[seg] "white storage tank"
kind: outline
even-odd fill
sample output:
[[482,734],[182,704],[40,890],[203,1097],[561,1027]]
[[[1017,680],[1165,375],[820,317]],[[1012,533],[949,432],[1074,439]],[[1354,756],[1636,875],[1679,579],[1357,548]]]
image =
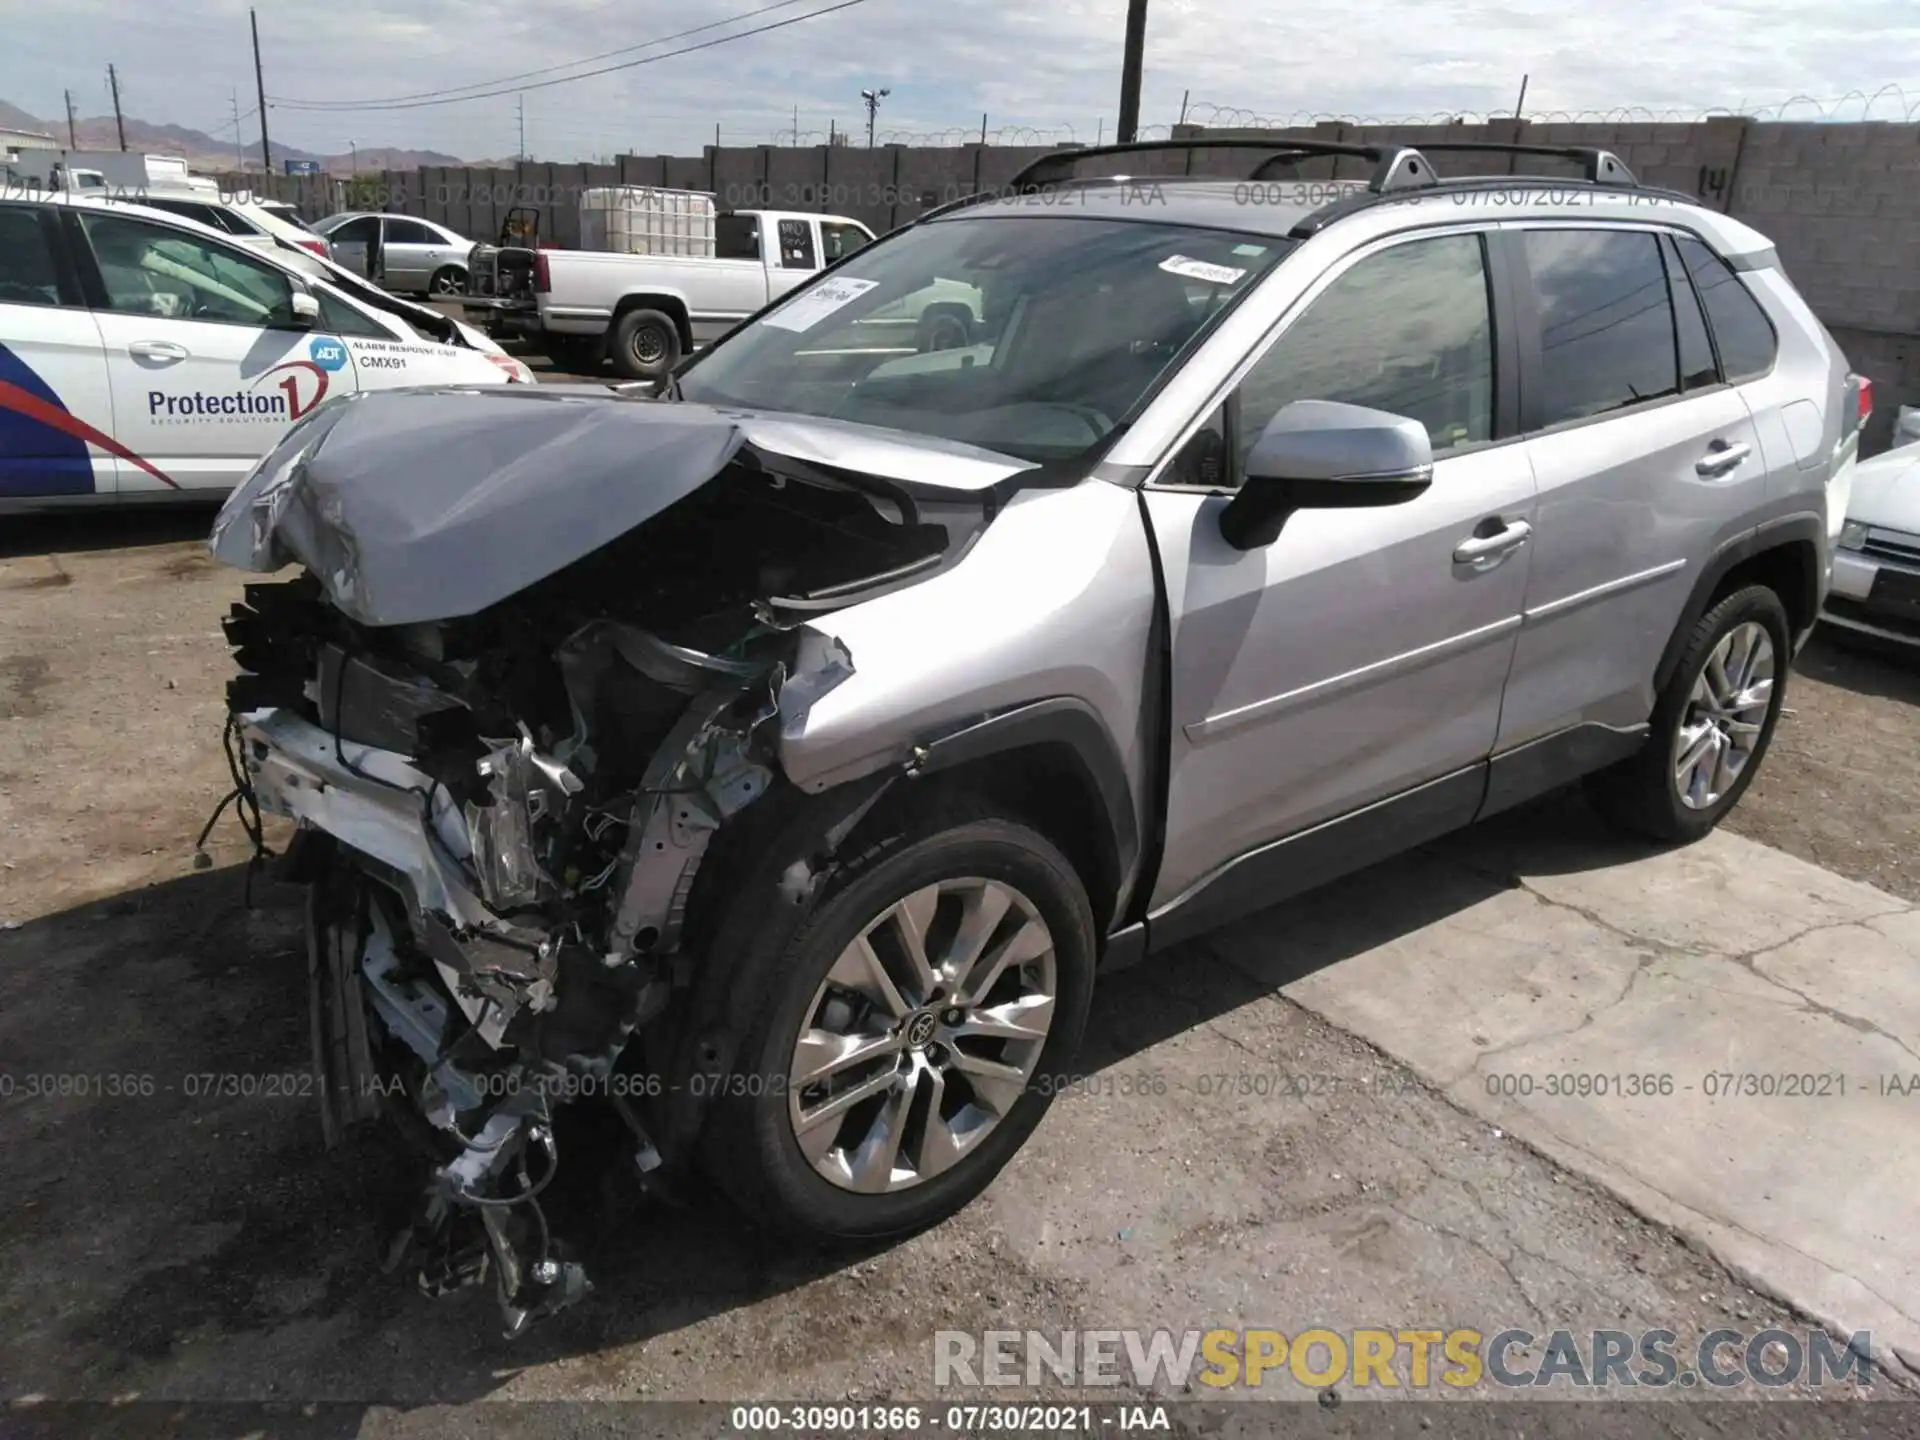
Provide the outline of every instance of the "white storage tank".
[[582,248],[631,255],[713,257],[714,252],[714,221],[717,208],[714,196],[705,192],[642,186],[606,186],[583,189],[580,203],[580,229]]

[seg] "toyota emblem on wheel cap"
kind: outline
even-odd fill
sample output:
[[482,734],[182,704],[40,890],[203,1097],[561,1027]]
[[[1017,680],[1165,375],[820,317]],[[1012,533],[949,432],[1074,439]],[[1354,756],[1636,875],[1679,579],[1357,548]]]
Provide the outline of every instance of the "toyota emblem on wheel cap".
[[936,1018],[931,1012],[923,1011],[909,1019],[905,1032],[905,1038],[909,1046],[916,1049],[923,1048],[933,1039],[936,1029]]

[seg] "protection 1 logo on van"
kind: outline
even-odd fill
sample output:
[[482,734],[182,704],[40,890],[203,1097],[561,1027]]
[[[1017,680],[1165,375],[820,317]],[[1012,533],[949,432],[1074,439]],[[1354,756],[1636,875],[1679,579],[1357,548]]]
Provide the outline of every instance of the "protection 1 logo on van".
[[335,372],[345,367],[348,362],[346,347],[342,341],[327,337],[316,337],[311,342],[309,352],[311,360],[324,371]]

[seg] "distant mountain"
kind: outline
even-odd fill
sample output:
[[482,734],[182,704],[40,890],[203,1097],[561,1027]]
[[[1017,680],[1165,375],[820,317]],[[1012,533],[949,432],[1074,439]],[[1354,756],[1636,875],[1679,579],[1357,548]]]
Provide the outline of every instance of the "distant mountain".
[[[248,136],[240,145],[183,126],[154,124],[128,116],[124,122],[126,146],[129,151],[183,155],[197,170],[227,172],[241,165],[258,170],[260,153],[259,135]],[[379,147],[360,149],[356,161],[360,170],[404,170],[427,166],[459,166],[469,163],[443,152]],[[354,154],[326,155],[272,142],[269,149],[275,171],[282,171],[286,160],[318,160],[329,173],[348,176],[356,166]],[[74,128],[80,149],[118,150],[120,142],[113,116],[80,118]],[[66,122],[41,119],[0,99],[0,127],[43,132],[64,143],[68,137]]]

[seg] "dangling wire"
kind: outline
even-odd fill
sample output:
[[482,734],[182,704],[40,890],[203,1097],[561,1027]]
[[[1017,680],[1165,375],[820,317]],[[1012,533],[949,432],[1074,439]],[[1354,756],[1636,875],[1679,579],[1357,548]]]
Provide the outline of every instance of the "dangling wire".
[[233,787],[218,803],[193,844],[195,868],[210,868],[211,860],[204,849],[208,836],[230,803],[252,847],[244,879],[243,902],[250,910],[253,877],[262,862],[276,858],[264,841],[264,831],[257,797],[241,751],[237,716],[229,713],[222,735],[222,743]]

